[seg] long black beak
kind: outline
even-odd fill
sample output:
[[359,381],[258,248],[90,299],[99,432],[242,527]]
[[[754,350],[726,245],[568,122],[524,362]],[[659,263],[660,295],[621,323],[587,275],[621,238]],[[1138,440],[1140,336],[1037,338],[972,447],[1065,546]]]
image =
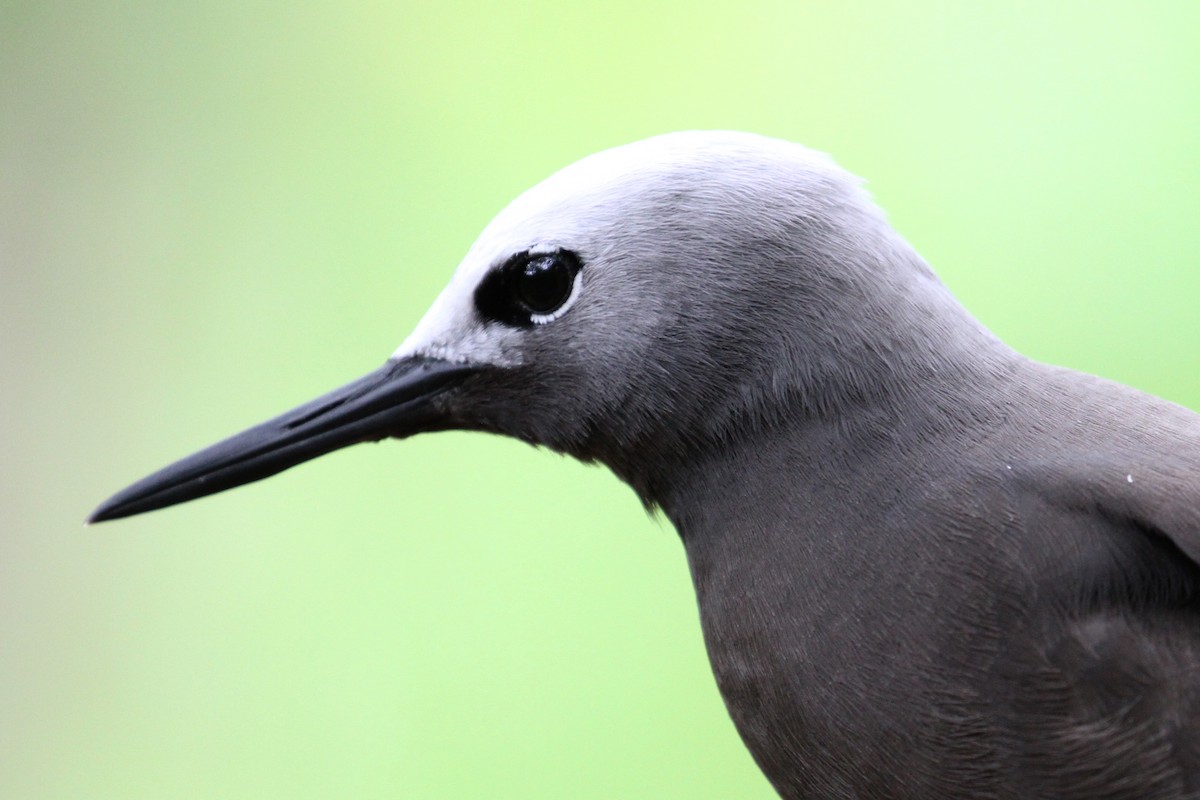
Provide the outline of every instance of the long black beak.
[[296,465],[348,445],[391,437],[401,437],[437,428],[442,415],[430,400],[458,384],[476,368],[444,361],[417,357],[389,362],[380,369],[280,416],[231,437],[171,465],[139,481],[102,503],[87,520],[91,523],[125,517],[188,501],[267,477]]

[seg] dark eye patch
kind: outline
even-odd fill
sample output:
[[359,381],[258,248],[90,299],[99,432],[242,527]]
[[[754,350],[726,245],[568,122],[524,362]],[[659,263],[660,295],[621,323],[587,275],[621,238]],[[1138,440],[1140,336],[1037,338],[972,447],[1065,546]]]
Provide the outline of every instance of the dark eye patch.
[[521,252],[511,257],[498,268],[490,272],[481,282],[475,292],[475,303],[481,314],[490,319],[516,327],[530,327],[539,323],[537,318],[551,316],[565,305],[571,298],[582,262],[575,253],[564,249],[546,253]]

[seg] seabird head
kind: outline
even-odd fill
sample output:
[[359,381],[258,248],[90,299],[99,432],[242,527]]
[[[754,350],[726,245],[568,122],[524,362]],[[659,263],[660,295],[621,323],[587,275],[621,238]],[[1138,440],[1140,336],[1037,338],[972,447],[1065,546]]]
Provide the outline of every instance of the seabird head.
[[895,234],[857,181],[823,155],[784,141],[732,132],[689,132],[664,135],[599,153],[567,167],[518,197],[485,228],[427,314],[382,369],[317,400],[172,465],[111,498],[92,515],[92,522],[140,513],[249,482],[351,443],[450,428],[492,431],[609,465],[651,504],[671,469],[740,434],[789,420],[835,416],[849,404],[884,402],[919,373],[953,361],[955,341],[976,338],[983,330],[957,305],[920,258]]

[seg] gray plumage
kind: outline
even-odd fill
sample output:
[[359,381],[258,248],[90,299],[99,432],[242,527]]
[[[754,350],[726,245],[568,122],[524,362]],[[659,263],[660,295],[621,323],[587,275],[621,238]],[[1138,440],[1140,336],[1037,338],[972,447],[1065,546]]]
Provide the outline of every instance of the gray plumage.
[[[320,443],[293,457],[299,429],[370,397],[376,384],[332,395],[150,477],[101,506],[95,520],[137,513],[252,480],[352,441],[456,427],[505,434],[608,466],[674,523],[686,547],[712,667],[732,718],[758,763],[784,798],[1181,800],[1200,797],[1200,419],[1187,409],[1104,380],[1035,362],[1009,349],[962,308],[919,256],[894,232],[854,179],[821,156],[795,145],[742,133],[682,133],[648,140],[586,158],[519,197],[483,233],[434,307],[389,363],[387,378],[424,382],[387,402],[405,413],[326,442],[333,422],[303,437]],[[559,306],[543,314],[516,283],[538,270],[573,279]]]

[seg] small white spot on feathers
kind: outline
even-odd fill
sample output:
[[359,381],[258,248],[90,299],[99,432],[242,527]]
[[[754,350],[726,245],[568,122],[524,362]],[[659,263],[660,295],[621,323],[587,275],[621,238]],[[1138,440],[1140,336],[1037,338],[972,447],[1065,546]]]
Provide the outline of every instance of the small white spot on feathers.
[[1127,474],[1126,479],[1128,483],[1133,483],[1133,477],[1131,474]]

